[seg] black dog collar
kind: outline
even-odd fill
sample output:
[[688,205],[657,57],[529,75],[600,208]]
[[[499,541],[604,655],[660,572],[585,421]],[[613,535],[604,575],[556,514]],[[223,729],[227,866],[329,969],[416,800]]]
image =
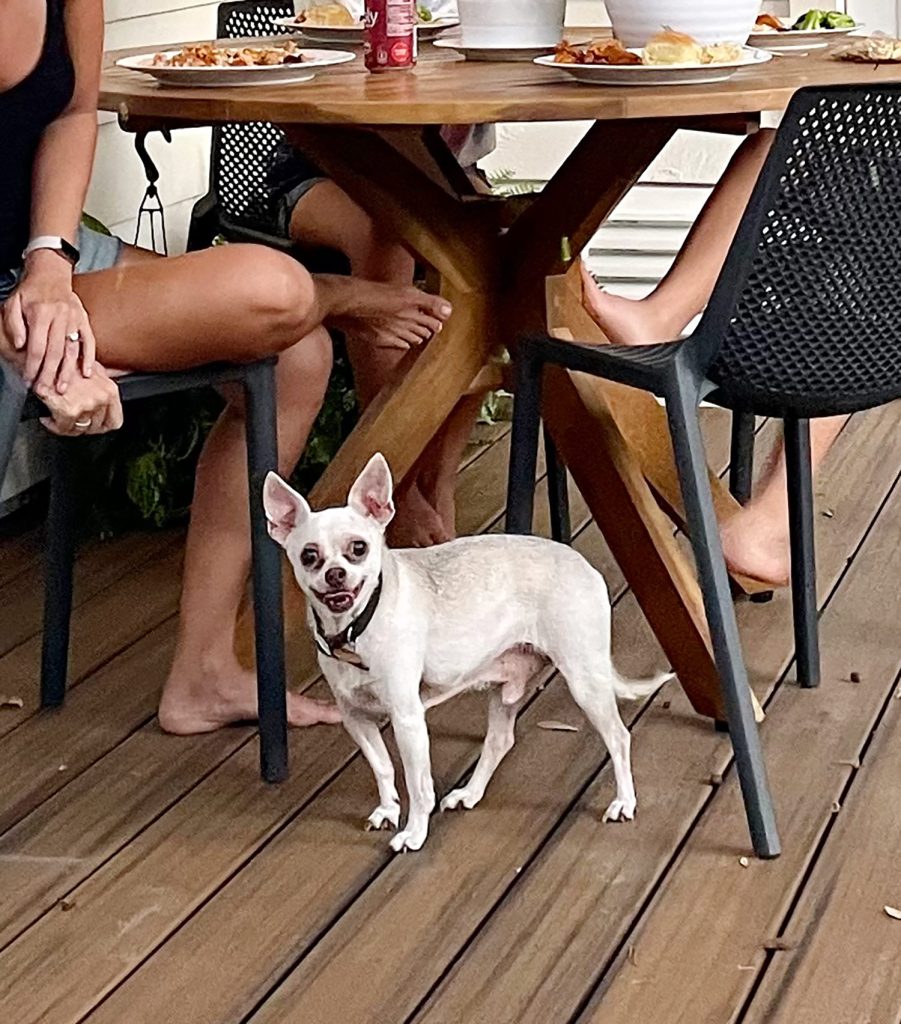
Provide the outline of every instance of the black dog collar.
[[325,635],[319,615],[313,608],[313,616],[316,624],[315,641],[320,651],[327,656],[351,665],[365,671],[369,671],[352,646],[363,633],[371,622],[379,603],[382,590],[382,576],[380,575],[376,587],[362,612],[339,634],[331,636]]

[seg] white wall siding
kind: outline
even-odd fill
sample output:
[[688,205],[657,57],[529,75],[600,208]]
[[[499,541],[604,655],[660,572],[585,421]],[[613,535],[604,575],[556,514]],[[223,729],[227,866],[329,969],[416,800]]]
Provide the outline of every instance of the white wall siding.
[[[166,0],[106,0],[106,49],[116,49],[146,45],[150,50],[161,44],[213,37],[215,31],[217,3]],[[86,202],[86,210],[128,241],[134,238],[137,211],[146,186],[142,165],[134,149],[133,137],[120,131],[113,117],[102,114],[93,181]],[[167,145],[157,133],[149,136],[148,149],[162,174],[158,188],[165,207],[171,252],[183,252],[191,206],[207,189],[209,154],[209,131],[204,128],[175,132],[172,143]]]

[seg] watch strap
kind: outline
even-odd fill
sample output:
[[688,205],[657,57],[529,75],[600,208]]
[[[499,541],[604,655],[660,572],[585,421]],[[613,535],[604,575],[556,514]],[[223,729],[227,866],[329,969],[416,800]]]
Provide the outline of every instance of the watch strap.
[[44,249],[48,249],[57,252],[75,267],[80,257],[78,249],[66,239],[60,236],[42,235],[30,240],[22,255],[23,260],[33,252]]

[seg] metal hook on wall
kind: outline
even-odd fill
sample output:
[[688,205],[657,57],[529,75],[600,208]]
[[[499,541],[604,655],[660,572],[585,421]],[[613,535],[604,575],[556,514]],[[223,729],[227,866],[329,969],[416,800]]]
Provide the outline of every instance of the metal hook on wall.
[[[143,222],[146,217],[148,223],[151,249],[164,255],[168,254],[168,248],[164,210],[157,186],[160,175],[159,171],[146,148],[147,132],[140,132],[135,137],[135,148],[142,163],[148,184],[139,208],[135,233],[135,246],[139,245]],[[168,128],[159,130],[167,143],[171,143],[171,132]],[[161,248],[157,249],[157,219],[159,223]]]

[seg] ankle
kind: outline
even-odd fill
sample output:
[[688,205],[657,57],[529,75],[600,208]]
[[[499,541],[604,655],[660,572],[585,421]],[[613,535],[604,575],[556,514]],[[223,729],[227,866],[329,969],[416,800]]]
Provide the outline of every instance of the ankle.
[[234,652],[230,647],[219,644],[200,647],[179,644],[176,649],[170,672],[170,681],[175,681],[183,688],[193,688],[197,683],[205,688],[235,673],[240,667]]

